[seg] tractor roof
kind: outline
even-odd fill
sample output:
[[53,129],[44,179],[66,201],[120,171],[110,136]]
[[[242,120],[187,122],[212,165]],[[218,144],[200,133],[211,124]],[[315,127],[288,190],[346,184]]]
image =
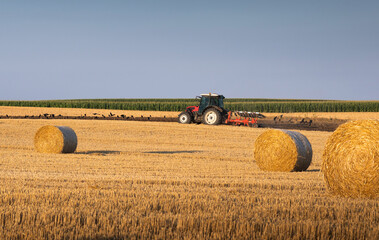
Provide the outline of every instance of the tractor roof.
[[213,93],[209,93],[207,94],[201,94],[201,96],[208,97],[209,96],[214,97],[223,96],[218,94]]

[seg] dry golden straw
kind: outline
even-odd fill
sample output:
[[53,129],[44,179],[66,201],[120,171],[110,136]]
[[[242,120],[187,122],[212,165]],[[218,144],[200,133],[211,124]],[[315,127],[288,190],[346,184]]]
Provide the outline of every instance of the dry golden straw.
[[254,154],[257,165],[261,170],[270,171],[290,172],[291,171],[305,171],[311,163],[312,159],[312,148],[310,143],[305,136],[298,132],[283,130],[268,130],[259,136],[255,142],[255,147]]
[[379,197],[379,120],[361,120],[359,121],[349,122],[339,126],[333,134],[328,139],[324,150],[322,168],[325,180],[330,190],[335,194],[347,197],[360,197],[375,198]]
[[70,127],[62,126],[44,126],[39,129],[36,134],[34,140],[35,149],[39,152],[44,153],[72,153],[76,150],[77,144],[77,137],[74,131]]

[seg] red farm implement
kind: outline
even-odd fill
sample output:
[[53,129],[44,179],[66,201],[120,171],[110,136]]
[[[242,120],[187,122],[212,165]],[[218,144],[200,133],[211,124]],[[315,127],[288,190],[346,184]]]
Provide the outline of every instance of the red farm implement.
[[257,121],[259,117],[264,116],[259,113],[245,112],[240,111],[234,112],[230,111],[229,110],[227,119],[225,120],[225,124],[229,124],[239,126],[243,125],[244,126],[254,127],[258,127],[258,121]]

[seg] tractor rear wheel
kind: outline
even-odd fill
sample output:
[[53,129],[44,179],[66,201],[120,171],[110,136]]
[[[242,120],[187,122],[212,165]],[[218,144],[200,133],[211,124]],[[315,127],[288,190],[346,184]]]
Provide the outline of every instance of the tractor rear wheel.
[[182,112],[179,116],[178,122],[184,124],[190,124],[192,122],[192,118],[190,114],[187,112]]
[[216,125],[221,124],[222,118],[221,114],[217,109],[211,108],[207,110],[206,110],[203,116],[203,118],[202,120],[204,124],[212,125]]

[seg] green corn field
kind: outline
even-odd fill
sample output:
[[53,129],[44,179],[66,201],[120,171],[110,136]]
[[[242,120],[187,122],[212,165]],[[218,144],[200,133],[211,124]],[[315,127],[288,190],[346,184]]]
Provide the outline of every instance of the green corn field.
[[[233,98],[229,99],[225,99],[225,108],[233,111],[238,110],[242,111],[263,112],[276,112],[280,113],[297,112],[379,112],[379,101],[351,101],[329,100],[311,100],[289,99],[256,99],[248,98],[244,99],[238,98]],[[194,99],[74,99],[72,100],[53,100],[31,101],[0,101],[0,106],[44,107],[73,108],[105,109],[128,110],[157,111],[183,111],[187,106],[198,105],[198,100]]]

